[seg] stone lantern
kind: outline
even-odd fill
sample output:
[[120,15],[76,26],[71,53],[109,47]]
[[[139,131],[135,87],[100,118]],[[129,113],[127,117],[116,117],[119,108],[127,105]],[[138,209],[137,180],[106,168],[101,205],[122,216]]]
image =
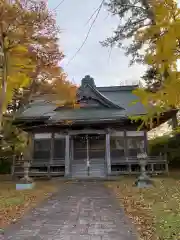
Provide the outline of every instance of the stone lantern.
[[147,154],[146,152],[142,152],[138,154],[137,155],[138,160],[140,167],[140,173],[141,171],[140,175],[135,183],[136,186],[141,187],[147,187],[152,186],[152,181],[149,177],[146,172],[147,158],[148,160]]
[[29,170],[31,163],[30,165],[30,161],[24,161],[24,177],[20,179],[20,183],[16,184],[16,189],[19,190],[32,189],[34,187],[34,183],[32,178],[29,177]]
[[27,183],[31,183],[32,181],[32,180],[29,176],[30,161],[24,161],[24,176],[21,180],[22,182]]

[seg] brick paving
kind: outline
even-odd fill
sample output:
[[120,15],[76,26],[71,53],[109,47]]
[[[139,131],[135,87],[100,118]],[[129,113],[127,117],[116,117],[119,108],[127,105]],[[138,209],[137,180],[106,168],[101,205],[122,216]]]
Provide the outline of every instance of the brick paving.
[[99,182],[78,182],[76,183],[69,183],[64,185],[56,195],[54,195],[46,202],[32,211],[17,223],[11,226],[5,231],[3,239],[8,240],[84,240],[137,240],[138,238],[132,225],[125,215],[123,209],[121,209],[109,189],[103,186],[103,183]]

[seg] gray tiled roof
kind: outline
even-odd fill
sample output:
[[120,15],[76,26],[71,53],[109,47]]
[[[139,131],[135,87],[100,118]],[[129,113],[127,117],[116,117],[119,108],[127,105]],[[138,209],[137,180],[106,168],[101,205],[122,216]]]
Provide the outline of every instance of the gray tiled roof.
[[125,90],[113,91],[113,87],[112,90],[109,87],[109,91],[103,91],[102,87],[101,89],[101,93],[107,97],[110,100],[114,103],[120,106],[125,109],[126,109],[127,115],[134,115],[145,114],[146,112],[146,111],[143,105],[139,102],[135,104],[133,104],[133,102],[138,100],[138,98],[129,90]]
[[[91,120],[106,119],[113,119],[126,118],[129,116],[136,115],[145,114],[146,112],[141,103],[138,103],[134,105],[131,103],[136,100],[137,100],[137,96],[133,95],[132,91],[136,86],[108,87],[95,87],[96,91],[94,90],[94,86],[89,86],[89,90],[93,95],[92,90],[94,91],[94,96],[98,98],[99,97],[101,101],[107,101],[112,102],[112,108],[103,106],[103,104],[101,108],[75,109],[61,109],[57,110],[57,104],[44,100],[46,96],[33,100],[35,101],[28,106],[23,110],[17,118],[20,119],[27,119],[36,118],[49,117],[49,121],[53,122],[67,120],[88,120],[93,119]],[[86,84],[85,86],[88,93],[88,84]]]
[[54,111],[57,106],[54,104],[49,103],[45,102],[43,103],[45,104],[37,104],[39,103],[35,104],[36,103],[32,104],[31,104],[22,112],[20,116],[24,118],[34,118],[32,117],[36,118],[46,116],[50,116],[52,115]]

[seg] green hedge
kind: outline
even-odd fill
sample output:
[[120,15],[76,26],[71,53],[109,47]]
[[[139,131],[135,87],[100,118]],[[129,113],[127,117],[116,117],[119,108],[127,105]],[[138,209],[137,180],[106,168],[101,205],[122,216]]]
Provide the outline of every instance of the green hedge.
[[167,155],[169,166],[173,168],[180,168],[180,134],[177,134],[172,137],[168,136],[164,136],[156,138],[157,139],[150,140],[149,147],[149,154],[152,155],[160,155],[160,153],[165,154]]
[[11,169],[12,161],[10,159],[6,159],[2,158],[4,159],[0,159],[0,174],[10,174],[11,173]]
[[10,174],[11,172],[11,168],[13,160],[13,153],[11,149],[9,151],[5,150],[7,151],[2,151],[2,149],[0,149],[0,174]]

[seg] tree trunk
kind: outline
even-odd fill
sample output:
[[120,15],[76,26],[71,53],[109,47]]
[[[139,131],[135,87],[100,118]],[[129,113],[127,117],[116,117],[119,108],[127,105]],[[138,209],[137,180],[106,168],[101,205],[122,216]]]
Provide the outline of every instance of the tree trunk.
[[178,123],[177,114],[175,114],[173,115],[171,121],[172,119],[172,129],[174,130],[178,127]]
[[5,102],[6,98],[7,84],[7,53],[5,49],[4,42],[4,37],[2,33],[1,36],[1,45],[3,54],[2,63],[2,73],[1,84],[0,88],[1,86],[0,97],[0,134],[2,134],[2,127],[3,115]]

